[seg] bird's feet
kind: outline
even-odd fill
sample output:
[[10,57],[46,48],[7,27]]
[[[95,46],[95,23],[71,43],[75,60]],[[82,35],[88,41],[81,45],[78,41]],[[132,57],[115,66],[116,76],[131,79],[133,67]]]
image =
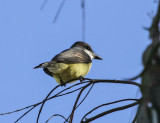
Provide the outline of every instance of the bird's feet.
[[60,76],[59,74],[60,84],[60,86],[63,87],[64,86],[65,88],[66,84],[66,83],[62,81],[61,77]]
[[64,86],[65,88],[66,84],[66,83],[61,80],[60,81],[60,86],[63,87]]
[[82,76],[79,77],[80,82],[82,82],[86,79]]
[[86,80],[91,81],[93,79],[85,78],[82,76],[79,77],[80,82],[82,82]]

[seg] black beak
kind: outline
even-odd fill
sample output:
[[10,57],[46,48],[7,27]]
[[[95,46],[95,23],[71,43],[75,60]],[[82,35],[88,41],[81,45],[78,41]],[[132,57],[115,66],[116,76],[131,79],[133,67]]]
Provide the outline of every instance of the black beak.
[[94,54],[94,59],[95,59],[104,60],[96,54]]

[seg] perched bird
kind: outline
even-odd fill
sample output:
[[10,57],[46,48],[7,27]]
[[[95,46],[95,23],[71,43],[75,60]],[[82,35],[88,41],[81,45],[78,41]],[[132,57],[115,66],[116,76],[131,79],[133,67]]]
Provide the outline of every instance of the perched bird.
[[81,41],[77,41],[68,49],[65,50],[53,57],[51,61],[47,62],[45,62],[33,68],[43,68],[44,72],[50,76],[55,78],[56,81],[62,86],[66,85],[65,84],[65,82],[67,82],[71,83],[76,81],[78,81],[74,79],[80,79],[81,77],[85,77],[87,73],[88,73],[92,65],[92,59],[97,59],[102,60],[102,58],[95,54],[91,47],[86,43]]

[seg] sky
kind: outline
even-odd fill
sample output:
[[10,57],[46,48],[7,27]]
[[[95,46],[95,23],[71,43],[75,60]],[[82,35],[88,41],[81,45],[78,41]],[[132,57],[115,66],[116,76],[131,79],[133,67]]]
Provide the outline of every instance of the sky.
[[[62,0],[49,0],[42,11],[40,8],[45,0],[0,0],[0,54],[1,58],[0,63],[1,67],[0,76],[0,95],[1,99],[0,104],[0,113],[3,113],[15,110],[42,101],[46,96],[57,84],[54,79],[44,73],[42,69],[35,70],[32,68],[43,62],[49,61],[57,54],[63,50],[68,48],[76,41],[82,41],[82,17],[81,0],[66,0],[58,19],[56,23],[52,23],[55,15]],[[86,77],[94,79],[114,79],[121,80],[132,77],[138,74],[143,70],[142,59],[142,55],[147,46],[151,43],[148,32],[142,28],[151,26],[152,18],[156,12],[157,4],[152,0],[103,0],[86,0],[86,34],[85,41],[90,44],[96,53],[104,59],[102,61],[94,60],[91,70]],[[78,123],[84,114],[100,104],[127,98],[136,98],[140,97],[137,87],[131,85],[117,84],[96,84],[93,88],[87,99],[79,108],[75,113],[74,123]],[[66,118],[71,111],[78,92],[73,94],[58,98],[47,102],[45,105],[41,115],[39,123],[43,123],[52,115],[58,113],[63,114]],[[136,107],[116,112],[95,120],[94,123],[102,123],[106,122],[111,123],[130,123],[135,115]],[[40,107],[37,107],[22,119],[18,123],[35,123],[37,116]],[[17,120],[24,112],[24,111],[4,116],[0,116],[0,123],[11,123]],[[130,103],[132,102],[123,102],[102,108],[91,115],[89,117],[107,110]],[[50,122],[62,123],[63,119],[56,117]],[[140,82],[140,80],[135,80],[135,82]],[[63,86],[59,91],[65,88]],[[68,88],[71,85],[67,85]]]

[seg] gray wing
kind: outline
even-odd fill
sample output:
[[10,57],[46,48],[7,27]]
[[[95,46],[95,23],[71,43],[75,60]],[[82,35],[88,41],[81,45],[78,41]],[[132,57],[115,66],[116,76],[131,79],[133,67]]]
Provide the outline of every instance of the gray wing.
[[69,64],[76,63],[90,63],[92,62],[90,56],[85,52],[83,50],[72,48],[73,49],[68,49],[63,51],[59,54],[57,54],[54,58],[53,57],[51,61],[57,62],[60,63],[71,63]]

